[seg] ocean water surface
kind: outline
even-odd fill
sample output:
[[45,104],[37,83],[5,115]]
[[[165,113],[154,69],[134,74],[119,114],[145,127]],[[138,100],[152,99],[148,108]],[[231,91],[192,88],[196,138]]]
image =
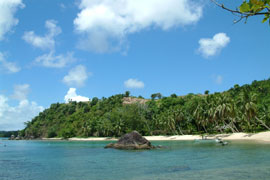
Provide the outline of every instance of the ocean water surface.
[[241,179],[250,180],[270,180],[270,144],[263,144],[251,142],[229,142],[229,146],[222,146],[212,141],[154,141],[153,144],[166,146],[166,148],[153,150],[139,151],[127,151],[102,148],[109,142],[80,142],[58,141],[14,141],[0,140],[0,179],[3,180],[155,180],[177,180],[181,179],[186,180],[237,180]]

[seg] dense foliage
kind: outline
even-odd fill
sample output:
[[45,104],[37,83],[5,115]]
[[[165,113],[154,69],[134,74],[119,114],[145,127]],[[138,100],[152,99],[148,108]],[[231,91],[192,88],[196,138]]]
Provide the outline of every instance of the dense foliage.
[[267,21],[269,19],[270,15],[270,0],[246,0],[240,5],[239,9],[241,13],[249,13],[249,16],[258,15],[263,15],[265,16],[263,20],[263,22]]
[[0,137],[11,137],[11,135],[14,135],[16,138],[18,135],[19,131],[0,131]]
[[245,85],[241,87],[237,85],[225,92],[210,94],[207,90],[204,95],[189,94],[186,96],[177,96],[173,94],[169,97],[163,97],[154,95],[151,100],[149,100],[144,103],[139,103],[127,104],[123,103],[125,97],[129,96],[129,93],[121,94],[101,99],[93,98],[91,102],[83,103],[72,102],[65,104],[56,103],[51,105],[48,109],[41,113],[30,122],[26,123],[26,128],[20,132],[25,137],[67,137],[112,136],[119,136],[135,129],[144,135],[160,135],[191,134],[214,133],[244,132],[255,132],[269,130],[270,124],[270,79],[262,81],[255,81],[250,85]]

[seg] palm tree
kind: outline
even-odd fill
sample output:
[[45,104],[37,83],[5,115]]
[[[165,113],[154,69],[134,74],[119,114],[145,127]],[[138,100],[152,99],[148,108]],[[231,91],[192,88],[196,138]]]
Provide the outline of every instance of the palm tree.
[[199,126],[200,128],[200,126],[203,127],[204,132],[208,133],[206,126],[207,124],[207,111],[205,107],[205,101],[201,100],[199,100],[196,108],[193,115],[194,115],[195,118]]
[[235,130],[235,126],[236,127],[234,123],[235,117],[235,107],[234,109],[232,98],[226,94],[221,94],[217,99],[217,105],[214,113],[214,117],[216,120],[220,120],[220,124],[221,123],[223,128],[220,128],[220,127],[218,124],[220,131],[223,132],[222,129],[230,128],[232,132],[238,131],[239,130]]
[[119,137],[120,136],[122,135],[122,131],[124,128],[124,122],[122,118],[120,117],[119,117],[114,125],[114,127],[115,135]]
[[238,103],[240,106],[241,111],[242,109],[244,121],[246,121],[248,127],[247,128],[248,131],[250,131],[252,130],[255,123],[255,121],[252,122],[252,120],[254,120],[257,114],[257,109],[256,104],[257,94],[253,93],[248,93],[247,89],[246,91],[245,89],[241,94]]
[[[258,117],[255,117],[256,120],[265,128],[269,130],[270,130],[270,128],[267,124],[267,121],[270,117],[270,113],[267,106],[265,104],[260,110],[261,113],[259,113]],[[265,121],[262,120],[264,119]]]

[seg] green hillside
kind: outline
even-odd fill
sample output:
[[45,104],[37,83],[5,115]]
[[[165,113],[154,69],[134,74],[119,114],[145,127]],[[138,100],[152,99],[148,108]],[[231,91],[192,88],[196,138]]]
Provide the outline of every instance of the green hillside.
[[128,98],[134,100],[133,103],[124,103],[125,99],[129,96],[128,92],[101,99],[93,98],[91,102],[83,103],[72,102],[65,104],[57,103],[52,105],[47,109],[42,112],[30,122],[26,123],[26,128],[20,133],[27,138],[32,137],[38,138],[43,137],[62,137],[66,138],[70,137],[109,136],[119,136],[134,129],[145,135],[165,135],[215,133],[244,132],[255,132],[268,130],[270,126],[270,79],[261,81],[253,81],[251,85],[235,86],[226,92],[210,94],[207,90],[204,95],[189,94],[181,97],[173,94],[169,97],[162,97],[159,93],[153,94],[151,100],[141,100],[135,97]]

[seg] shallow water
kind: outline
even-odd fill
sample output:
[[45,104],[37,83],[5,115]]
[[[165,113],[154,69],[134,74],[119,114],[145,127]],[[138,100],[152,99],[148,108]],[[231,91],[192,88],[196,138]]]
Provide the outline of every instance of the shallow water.
[[253,180],[269,180],[270,176],[270,144],[263,144],[248,142],[230,142],[228,146],[222,146],[212,141],[157,141],[152,143],[155,145],[162,145],[168,148],[148,151],[127,151],[102,148],[109,142],[79,142],[57,141],[8,141],[0,140],[0,179],[3,180],[90,180],[172,180],[180,179],[189,180],[211,180],[236,180],[240,179]]

